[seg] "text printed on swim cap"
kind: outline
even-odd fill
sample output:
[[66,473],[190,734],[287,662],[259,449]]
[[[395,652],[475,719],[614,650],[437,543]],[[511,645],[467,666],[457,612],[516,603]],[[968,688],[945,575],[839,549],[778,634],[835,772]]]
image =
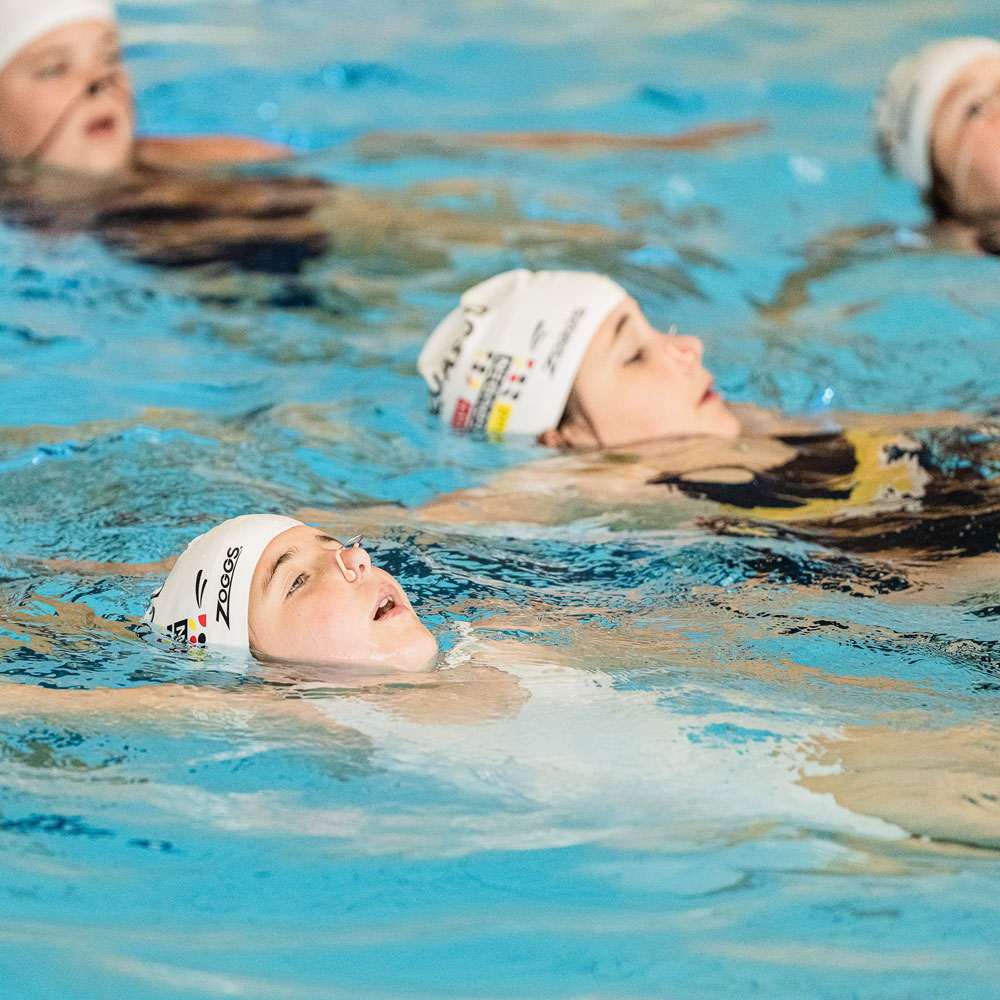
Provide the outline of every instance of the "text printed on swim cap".
[[560,334],[555,344],[544,362],[544,368],[554,377],[559,360],[572,334],[586,311],[584,307],[578,307],[571,314],[566,325]]
[[226,629],[230,629],[230,601],[233,579],[233,574],[240,555],[242,551],[242,546],[238,547],[232,547],[227,550],[227,556],[223,566],[223,571],[220,582],[216,612],[216,621],[225,623]]

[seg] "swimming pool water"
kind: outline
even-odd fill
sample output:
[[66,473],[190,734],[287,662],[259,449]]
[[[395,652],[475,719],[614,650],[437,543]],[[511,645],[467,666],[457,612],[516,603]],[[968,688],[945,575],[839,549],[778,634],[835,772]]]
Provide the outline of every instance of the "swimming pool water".
[[[995,719],[1000,621],[997,583],[983,580],[962,601],[908,604],[867,593],[860,563],[792,541],[712,537],[683,528],[590,516],[562,526],[393,527],[372,543],[373,558],[397,574],[440,635],[452,678],[438,691],[313,689],[296,721],[241,711],[0,718],[0,973],[5,998],[559,997],[979,998],[996,996],[1000,833],[959,844],[907,835],[938,830],[942,783],[981,791],[974,808],[996,812],[996,754],[989,742],[920,743],[929,721],[969,733]],[[196,530],[245,510],[338,509],[377,503],[413,506],[539,457],[538,448],[447,438],[429,421],[415,359],[425,333],[468,283],[507,266],[602,266],[640,299],[654,321],[703,336],[708,362],[728,396],[800,412],[831,406],[874,412],[994,407],[1000,388],[997,261],[932,250],[919,231],[925,213],[907,186],[883,176],[870,150],[867,107],[896,56],[942,34],[996,32],[995,12],[985,3],[646,2],[319,3],[250,1],[122,5],[142,124],[150,131],[247,132],[291,143],[307,154],[291,171],[387,192],[425,186],[422,203],[605,225],[623,236],[605,247],[542,239],[523,247],[464,245],[414,263],[331,252],[293,276],[143,266],[83,235],[52,236],[0,224],[0,646],[6,679],[61,688],[187,683],[210,689],[267,689],[218,653],[190,659],[137,642],[124,626],[142,612],[156,578],[91,575],[32,562],[43,557],[145,562],[173,555]],[[565,128],[668,132],[724,119],[757,119],[768,128],[704,154],[625,153],[575,158],[501,151],[365,155],[351,141],[377,130]],[[853,811],[823,791],[824,749],[846,730],[887,735],[858,768],[875,792]],[[841,250],[831,233],[844,226],[872,226],[869,238]],[[927,766],[924,787],[903,784],[898,760]]]

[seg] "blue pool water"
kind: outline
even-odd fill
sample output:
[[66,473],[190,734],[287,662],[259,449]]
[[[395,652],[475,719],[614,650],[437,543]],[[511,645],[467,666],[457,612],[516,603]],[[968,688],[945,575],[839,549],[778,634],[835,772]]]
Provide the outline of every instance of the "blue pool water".
[[[198,529],[241,511],[345,510],[376,504],[415,506],[543,457],[535,446],[450,439],[431,423],[414,361],[425,334],[468,283],[508,266],[602,266],[640,299],[655,323],[700,334],[719,387],[734,398],[806,413],[828,405],[869,412],[992,408],[1000,395],[998,262],[929,247],[916,194],[882,174],[871,151],[867,108],[894,57],[940,35],[996,31],[988,3],[652,2],[338,3],[220,2],[122,5],[142,124],[149,132],[244,132],[291,143],[306,155],[288,170],[490,218],[500,204],[520,219],[599,224],[619,236],[600,246],[555,239],[474,244],[397,260],[333,250],[293,276],[145,266],[89,237],[0,225],[0,648],[5,680],[63,689],[188,684],[223,693],[219,707],[0,716],[0,981],[11,1000],[159,998],[548,997],[999,998],[1000,815],[994,729],[1000,657],[1000,586],[987,576],[959,598],[870,596],[857,565],[790,541],[731,538],[597,514],[555,526],[393,526],[370,545],[374,560],[399,575],[445,648],[446,682],[429,689],[308,689],[293,717],[253,709],[282,690],[279,678],[246,678],[220,653],[188,658],[137,641],[127,627],[142,611],[157,578],[83,573],[33,559],[150,562],[176,553]],[[542,128],[664,133],[722,120],[759,118],[768,128],[705,153],[628,152],[572,157],[498,151],[363,153],[352,141],[371,131]],[[849,732],[866,751],[851,760],[823,754]],[[871,225],[870,236],[839,252],[831,233]],[[853,798],[821,782],[853,772]],[[961,809],[988,817],[962,828]]]

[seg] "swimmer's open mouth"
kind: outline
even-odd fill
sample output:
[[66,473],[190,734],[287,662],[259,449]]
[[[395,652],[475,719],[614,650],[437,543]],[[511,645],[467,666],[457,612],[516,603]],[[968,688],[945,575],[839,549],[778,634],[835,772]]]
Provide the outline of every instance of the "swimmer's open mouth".
[[396,616],[408,610],[406,603],[398,589],[388,584],[380,588],[373,616],[373,621],[382,621],[388,618]]
[[703,395],[699,401],[699,405],[703,405],[715,399],[721,399],[720,394],[714,390],[714,384],[710,382]]
[[115,131],[116,125],[116,121],[114,117],[110,115],[106,115],[95,119],[87,124],[86,131],[88,135],[100,137],[110,135]]

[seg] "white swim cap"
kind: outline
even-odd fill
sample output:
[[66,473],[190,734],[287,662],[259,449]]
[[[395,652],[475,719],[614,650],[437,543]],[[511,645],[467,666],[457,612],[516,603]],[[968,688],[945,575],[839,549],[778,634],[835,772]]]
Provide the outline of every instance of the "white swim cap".
[[1000,55],[1000,42],[985,37],[960,37],[934,43],[899,61],[892,70],[874,108],[876,138],[879,154],[886,168],[914,182],[923,191],[928,190],[932,179],[930,139],[934,117],[940,103],[957,75],[971,63],[986,55]]
[[459,305],[433,330],[418,359],[418,368],[431,389],[431,411],[455,429],[477,432],[538,434],[557,425],[564,410],[585,351],[605,318],[626,298],[626,290],[608,278],[588,272],[530,271],[522,269],[498,274],[463,293]]
[[279,534],[303,523],[289,517],[265,514],[235,516],[193,539],[179,558],[162,586],[152,597],[143,619],[165,637],[193,646],[218,645],[245,650],[249,648],[248,617],[251,583],[256,566],[267,545]]
[[115,10],[110,0],[0,0],[0,69],[4,66],[25,46],[50,31],[68,24],[89,20],[98,20],[116,23]]

